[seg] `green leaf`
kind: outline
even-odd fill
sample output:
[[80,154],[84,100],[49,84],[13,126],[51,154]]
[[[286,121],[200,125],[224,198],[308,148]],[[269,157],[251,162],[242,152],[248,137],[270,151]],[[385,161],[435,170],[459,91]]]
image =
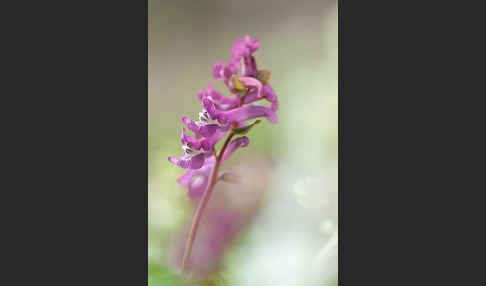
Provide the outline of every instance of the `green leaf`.
[[233,75],[231,78],[232,84],[234,89],[238,90],[239,91],[245,91],[246,89],[246,87],[241,82],[238,78],[237,76]]
[[259,121],[261,120],[257,120],[254,122],[244,126],[238,127],[232,129],[232,132],[239,135],[244,135],[248,133],[253,126],[261,122]]
[[165,266],[153,263],[149,263],[148,268],[148,286],[182,286],[186,284],[183,282],[183,278],[177,274],[173,273]]
[[256,78],[263,84],[269,83],[268,82],[270,78],[271,72],[270,70],[259,70],[256,75]]

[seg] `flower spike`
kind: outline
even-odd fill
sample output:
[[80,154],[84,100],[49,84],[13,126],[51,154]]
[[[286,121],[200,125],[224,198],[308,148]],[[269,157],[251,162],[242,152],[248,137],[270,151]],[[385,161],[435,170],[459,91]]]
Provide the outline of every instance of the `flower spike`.
[[[260,47],[260,40],[246,35],[244,37],[238,38],[232,44],[230,62],[220,61],[213,64],[212,69],[213,77],[217,80],[222,80],[231,94],[226,96],[213,89],[211,85],[197,92],[197,97],[202,105],[198,120],[194,121],[188,117],[183,116],[182,121],[195,136],[186,133],[186,129],[182,126],[180,141],[183,151],[180,157],[168,156],[169,162],[187,170],[185,174],[178,178],[177,182],[187,189],[188,194],[191,199],[200,200],[189,235],[182,260],[182,269],[184,273],[189,259],[201,216],[215,186],[219,180],[236,182],[242,178],[235,180],[236,176],[230,175],[218,177],[219,167],[223,164],[239,149],[245,147],[249,144],[249,140],[246,136],[254,126],[260,122],[259,117],[264,117],[272,123],[277,122],[278,99],[270,83],[270,74],[268,70],[258,69],[254,54]],[[219,152],[214,149],[216,145],[225,135],[226,138]],[[258,105],[257,101],[264,99],[270,103],[270,107]],[[257,119],[251,123],[245,122],[252,119]],[[233,136],[242,136],[237,138]]]

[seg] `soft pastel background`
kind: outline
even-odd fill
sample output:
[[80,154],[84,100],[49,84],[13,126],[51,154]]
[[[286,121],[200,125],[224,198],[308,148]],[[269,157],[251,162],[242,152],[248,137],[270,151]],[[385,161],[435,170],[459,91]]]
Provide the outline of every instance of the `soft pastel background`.
[[213,272],[190,285],[280,285],[337,285],[337,241],[338,235],[337,200],[338,66],[337,1],[291,1],[287,0],[255,1],[167,1],[149,0],[149,61],[148,65],[149,115],[149,245],[149,285],[185,285],[177,274],[170,257],[182,227],[191,220],[193,206],[184,189],[175,182],[184,171],[166,161],[169,155],[180,155],[182,150],[179,141],[182,115],[196,118],[201,108],[196,92],[210,83],[218,90],[227,94],[223,84],[212,79],[211,66],[216,60],[229,60],[232,41],[246,34],[260,38],[261,48],[255,55],[259,67],[273,71],[270,81],[279,98],[278,123],[272,124],[265,120],[249,132],[250,145],[238,151],[221,170],[236,170],[245,181],[238,185],[221,183],[217,186],[210,203],[216,207],[218,203],[242,216],[244,222],[228,245]]

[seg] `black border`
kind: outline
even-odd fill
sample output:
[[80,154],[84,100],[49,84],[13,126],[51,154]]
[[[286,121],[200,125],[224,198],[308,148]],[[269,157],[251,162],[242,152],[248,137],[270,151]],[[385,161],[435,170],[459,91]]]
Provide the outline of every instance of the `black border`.
[[147,76],[148,68],[147,0],[137,1],[105,1],[19,4],[2,10],[13,17],[8,22],[9,29],[2,41],[8,50],[5,54],[7,58],[3,65],[9,75],[3,87],[10,87],[1,106],[13,112],[7,116],[9,128],[2,133],[5,142],[13,142],[6,149],[12,158],[8,173],[4,176],[6,184],[3,188],[12,198],[2,200],[13,207],[6,215],[13,227],[2,231],[13,239],[7,244],[13,255],[3,254],[9,265],[5,272],[21,284],[27,284],[26,279],[32,279],[35,284],[66,285],[147,285],[147,185],[148,115]]
[[[148,1],[94,2],[24,3],[3,9],[7,31],[3,36],[4,60],[1,64],[8,74],[4,77],[2,142],[5,146],[3,188],[6,222],[3,230],[7,251],[1,254],[8,265],[3,274],[23,283],[30,278],[37,283],[97,285],[147,285],[147,43]],[[445,122],[461,130],[478,120],[460,121],[483,111],[471,109],[484,106],[465,100],[444,101],[446,97],[463,98],[462,87],[468,87],[467,93],[482,96],[464,77],[452,78],[444,73],[452,71],[466,72],[466,67],[449,68],[450,57],[473,54],[471,51],[447,50],[451,43],[463,43],[453,33],[437,45],[432,43],[445,28],[437,17],[447,15],[443,23],[456,25],[446,31],[469,31],[479,25],[459,26],[474,18],[470,5],[456,5],[448,12],[444,3],[430,8],[426,4],[358,1],[354,3],[339,1],[339,283],[385,285],[415,285],[427,278],[427,285],[441,284],[436,280],[461,281],[470,280],[475,269],[469,263],[465,254],[478,252],[469,246],[480,235],[466,234],[463,239],[449,232],[465,229],[482,229],[480,200],[457,203],[467,188],[483,193],[463,172],[452,173],[449,169],[471,167],[465,162],[443,161],[451,153],[470,150],[475,139],[464,139],[468,146],[450,144],[448,139],[467,136],[455,130],[444,132],[444,122],[430,118],[449,118],[451,114],[436,114],[442,111],[456,110],[453,116],[458,122]],[[460,109],[469,116],[458,114],[457,104],[466,104]],[[468,133],[484,133],[481,125]],[[456,157],[477,158],[474,153]],[[464,266],[471,268],[459,275]],[[459,205],[467,210],[451,209]],[[477,62],[474,57],[463,62]],[[444,195],[452,189],[454,196]],[[481,218],[476,222],[469,222],[474,217]],[[440,60],[431,63],[434,55]],[[459,13],[464,6],[468,11]]]

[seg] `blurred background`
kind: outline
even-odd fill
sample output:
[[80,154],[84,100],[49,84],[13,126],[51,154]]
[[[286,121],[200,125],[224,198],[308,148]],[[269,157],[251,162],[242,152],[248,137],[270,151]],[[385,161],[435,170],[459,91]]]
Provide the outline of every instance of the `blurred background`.
[[[148,68],[149,152],[148,157],[149,215],[148,267],[149,285],[250,285],[255,286],[284,285],[337,285],[338,211],[337,179],[338,141],[338,58],[337,1],[290,1],[286,0],[254,1],[167,1],[149,0],[148,22],[149,56]],[[219,183],[216,187],[201,224],[193,253],[197,279],[189,284],[180,278],[174,263],[180,253],[196,202],[190,200],[185,189],[175,181],[185,171],[167,161],[169,155],[179,156],[182,151],[179,141],[183,115],[196,119],[202,108],[195,94],[209,83],[220,92],[229,95],[223,83],[212,79],[211,66],[216,61],[229,60],[233,40],[246,34],[259,38],[261,45],[255,56],[258,67],[272,71],[270,81],[279,99],[278,124],[272,124],[265,120],[249,132],[250,145],[237,151],[221,169],[233,171],[241,176],[242,182],[237,184]]]

